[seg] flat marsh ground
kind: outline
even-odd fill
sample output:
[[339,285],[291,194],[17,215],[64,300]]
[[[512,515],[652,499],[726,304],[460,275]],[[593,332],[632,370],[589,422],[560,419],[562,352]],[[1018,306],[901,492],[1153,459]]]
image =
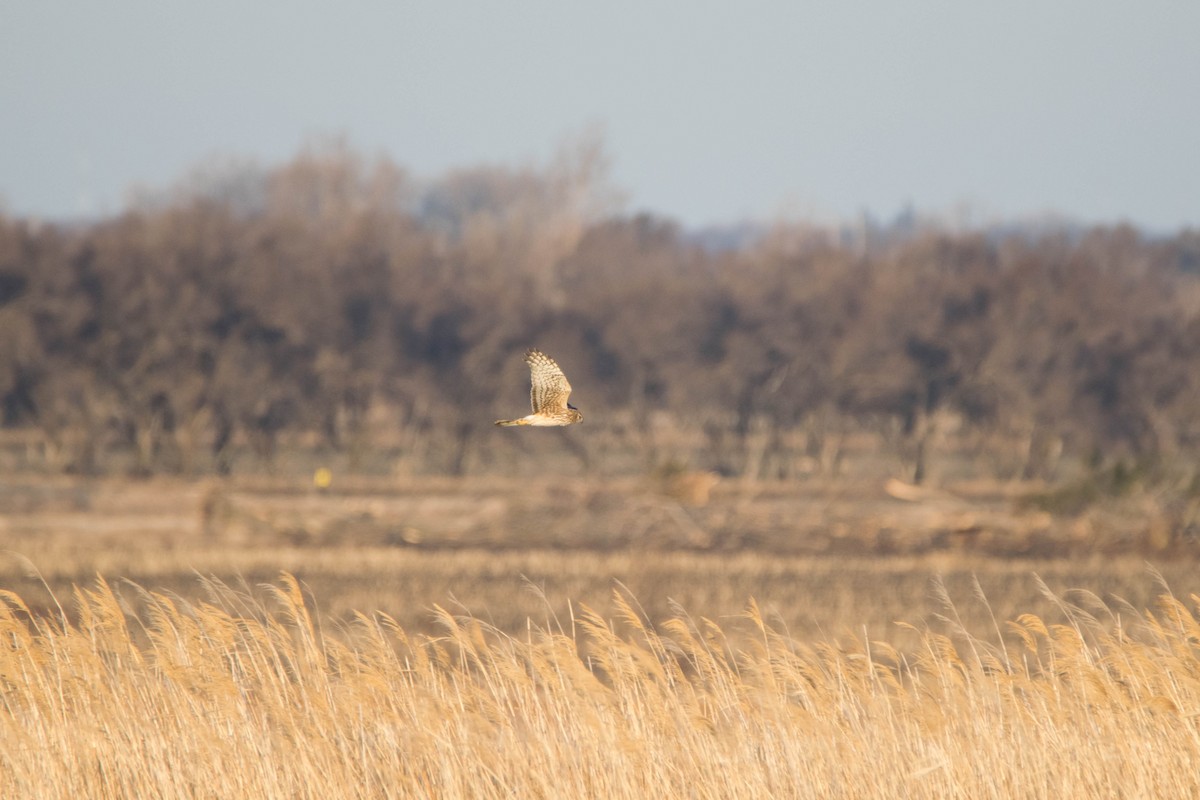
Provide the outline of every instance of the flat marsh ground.
[[688,486],[612,481],[421,480],[336,482],[325,491],[284,478],[205,483],[30,479],[0,483],[0,775],[2,797],[1165,797],[1200,793],[1200,559],[1184,550],[1137,547],[1097,521],[1021,513],[1004,487],[966,487],[953,492],[827,485]]

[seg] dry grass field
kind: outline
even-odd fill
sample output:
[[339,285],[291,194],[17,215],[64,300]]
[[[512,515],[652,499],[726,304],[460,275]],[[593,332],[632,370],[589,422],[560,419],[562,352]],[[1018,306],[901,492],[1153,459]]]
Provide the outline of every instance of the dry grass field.
[[708,486],[701,498],[670,485],[549,481],[517,493],[515,481],[460,484],[444,480],[339,485],[323,492],[281,479],[220,483],[41,480],[0,484],[0,797],[1184,797],[1200,793],[1200,569],[1186,550],[1155,550],[1152,521],[1133,518],[1125,541],[1092,518],[1056,519],[1019,511],[999,488],[921,494],[899,487]]
[[311,798],[370,797],[1056,797],[1186,798],[1200,792],[1200,631],[1194,594],[1186,603],[1166,595],[1142,616],[1092,602],[1089,608],[1062,606],[1067,622],[1054,624],[1030,613],[1008,622],[989,639],[916,630],[908,652],[865,636],[799,640],[770,622],[755,603],[725,624],[683,612],[652,624],[632,600],[617,592],[613,620],[581,604],[565,619],[509,636],[481,620],[436,607],[437,633],[415,636],[385,614],[360,615],[333,627],[317,618],[298,583],[285,573],[261,601],[206,580],[201,601],[136,590],[136,612],[102,580],[73,593],[76,622],[31,613],[13,592],[0,595],[0,726],[4,743],[0,790],[4,797]]

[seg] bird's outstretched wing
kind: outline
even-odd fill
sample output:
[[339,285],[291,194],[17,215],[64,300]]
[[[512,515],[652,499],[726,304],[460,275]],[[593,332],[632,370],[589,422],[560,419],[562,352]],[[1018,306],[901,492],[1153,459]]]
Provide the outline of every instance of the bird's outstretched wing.
[[531,370],[531,399],[532,409],[535,414],[546,412],[565,411],[571,390],[571,386],[561,369],[555,361],[537,349],[530,349],[526,354],[525,359]]

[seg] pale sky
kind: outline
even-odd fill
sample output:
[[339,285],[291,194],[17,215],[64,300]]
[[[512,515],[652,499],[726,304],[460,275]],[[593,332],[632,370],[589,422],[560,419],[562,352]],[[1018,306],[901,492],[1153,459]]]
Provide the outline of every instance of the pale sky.
[[433,177],[452,167],[546,162],[563,139],[597,123],[603,127],[614,182],[629,198],[628,210],[650,210],[690,225],[790,218],[852,218],[865,209],[886,220],[910,203],[918,212],[941,213],[968,206],[977,220],[1016,220],[1053,211],[1085,223],[1128,221],[1162,232],[1200,224],[1200,2],[932,2],[469,2],[94,2],[70,4],[9,0],[0,7],[0,210],[55,219],[115,212],[131,186],[166,187],[205,159],[236,156],[268,166],[286,161],[313,138],[341,135],[365,155],[386,154],[421,177]]

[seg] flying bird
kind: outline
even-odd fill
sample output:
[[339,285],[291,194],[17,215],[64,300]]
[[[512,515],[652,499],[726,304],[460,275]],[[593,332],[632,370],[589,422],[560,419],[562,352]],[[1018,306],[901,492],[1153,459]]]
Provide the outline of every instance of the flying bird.
[[535,347],[526,352],[525,359],[531,371],[531,401],[533,413],[522,418],[510,420],[498,420],[494,423],[499,426],[564,426],[583,421],[583,415],[567,401],[572,389],[558,364]]

